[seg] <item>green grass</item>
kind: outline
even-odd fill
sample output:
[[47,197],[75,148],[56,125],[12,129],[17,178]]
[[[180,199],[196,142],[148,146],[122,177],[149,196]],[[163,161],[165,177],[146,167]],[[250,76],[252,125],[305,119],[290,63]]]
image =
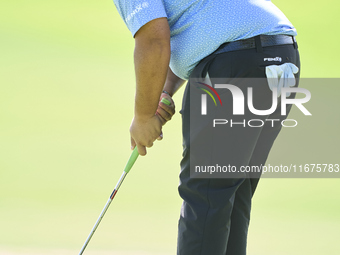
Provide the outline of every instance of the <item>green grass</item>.
[[[134,82],[132,57],[133,51],[133,40],[111,1],[20,1],[0,3],[1,57],[0,74],[0,254],[29,254],[56,254],[61,250],[75,254],[80,249],[119,177],[130,154],[129,135],[128,129],[133,113]],[[88,248],[87,254],[114,251],[118,254],[175,254],[177,222],[181,202],[177,193],[179,162],[181,158],[181,131],[180,116],[177,112],[174,118],[164,129],[164,140],[155,144],[146,157],[140,157],[128,176]],[[340,225],[339,208],[339,179],[262,179],[254,200],[249,238],[249,254],[273,255],[292,254],[339,254],[337,239]],[[271,164],[282,164],[282,155],[286,156],[285,162],[328,163],[338,160],[339,150],[339,120],[336,113],[339,89],[332,90],[321,86],[311,88],[314,102],[307,104],[314,116],[310,119],[303,119],[296,134],[293,130],[284,130],[275,145],[269,159]],[[299,34],[298,38],[302,61],[302,77],[339,77],[336,44],[338,40],[337,27],[339,2],[329,0],[315,4],[305,1],[287,1],[275,1],[297,27]],[[175,96],[178,111],[181,106],[181,92]],[[291,116],[301,116],[296,108]],[[284,150],[293,143],[295,147]]]

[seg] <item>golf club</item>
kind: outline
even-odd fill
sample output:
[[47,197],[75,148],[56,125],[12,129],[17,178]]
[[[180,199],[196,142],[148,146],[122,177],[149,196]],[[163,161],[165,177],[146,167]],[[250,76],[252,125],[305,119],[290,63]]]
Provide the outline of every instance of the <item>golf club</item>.
[[122,183],[125,177],[128,173],[134,164],[139,154],[138,153],[137,147],[136,146],[131,154],[129,159],[120,178],[115,187],[107,202],[100,215],[91,231],[82,248],[79,254],[80,255],[82,255],[84,251],[92,237],[97,228],[109,207],[111,203]]
[[[120,178],[115,187],[109,198],[100,215],[91,231],[82,248],[79,254],[80,255],[82,255],[93,235],[109,207],[118,190],[120,187],[126,176],[134,164],[139,154],[138,153],[137,146],[136,146],[131,154],[129,159]],[[171,105],[170,101],[165,98],[162,98],[161,102],[167,105]]]

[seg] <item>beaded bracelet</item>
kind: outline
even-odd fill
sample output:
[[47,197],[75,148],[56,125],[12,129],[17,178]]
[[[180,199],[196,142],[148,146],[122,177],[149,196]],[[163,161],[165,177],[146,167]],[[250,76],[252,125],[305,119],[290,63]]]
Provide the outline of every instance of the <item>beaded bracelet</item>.
[[162,93],[164,93],[170,96],[171,98],[171,96],[167,91],[163,90]]

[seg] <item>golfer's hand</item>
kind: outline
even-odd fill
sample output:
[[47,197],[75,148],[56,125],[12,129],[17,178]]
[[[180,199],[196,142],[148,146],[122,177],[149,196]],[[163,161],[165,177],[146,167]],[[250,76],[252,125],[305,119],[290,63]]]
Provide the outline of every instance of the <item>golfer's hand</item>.
[[160,119],[156,114],[153,117],[145,119],[146,118],[139,118],[135,116],[132,122],[130,128],[131,142],[131,146],[132,150],[137,145],[138,153],[143,156],[146,155],[146,147],[152,147],[153,143],[156,139],[161,140],[162,138],[162,123]]
[[[175,106],[174,101],[173,101],[171,96],[165,93],[162,93],[160,99],[157,111],[156,113],[159,117],[163,126],[167,121],[171,120],[172,117],[175,113]],[[170,105],[168,105],[160,101],[164,98],[167,99],[170,103]]]

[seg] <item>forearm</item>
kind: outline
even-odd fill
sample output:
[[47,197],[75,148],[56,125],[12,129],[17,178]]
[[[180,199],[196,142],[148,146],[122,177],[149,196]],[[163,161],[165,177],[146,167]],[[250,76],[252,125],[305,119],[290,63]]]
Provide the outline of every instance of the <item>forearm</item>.
[[167,76],[163,90],[164,90],[170,94],[170,96],[173,96],[180,87],[184,84],[185,80],[182,79],[177,76],[172,72],[170,68],[168,68],[168,71]]
[[139,37],[135,46],[134,57],[136,80],[135,114],[135,118],[149,118],[155,115],[157,109],[160,96],[166,79],[170,57],[170,39],[164,35],[162,38]]
[[158,106],[161,93],[166,79],[170,56],[170,30],[168,22],[166,18],[159,18],[149,22],[140,28],[135,35],[135,48],[134,57],[136,81],[135,114],[130,127],[131,143],[133,149],[136,145],[140,155],[146,155],[146,147],[151,147],[156,139],[162,139],[162,121],[156,113]]

